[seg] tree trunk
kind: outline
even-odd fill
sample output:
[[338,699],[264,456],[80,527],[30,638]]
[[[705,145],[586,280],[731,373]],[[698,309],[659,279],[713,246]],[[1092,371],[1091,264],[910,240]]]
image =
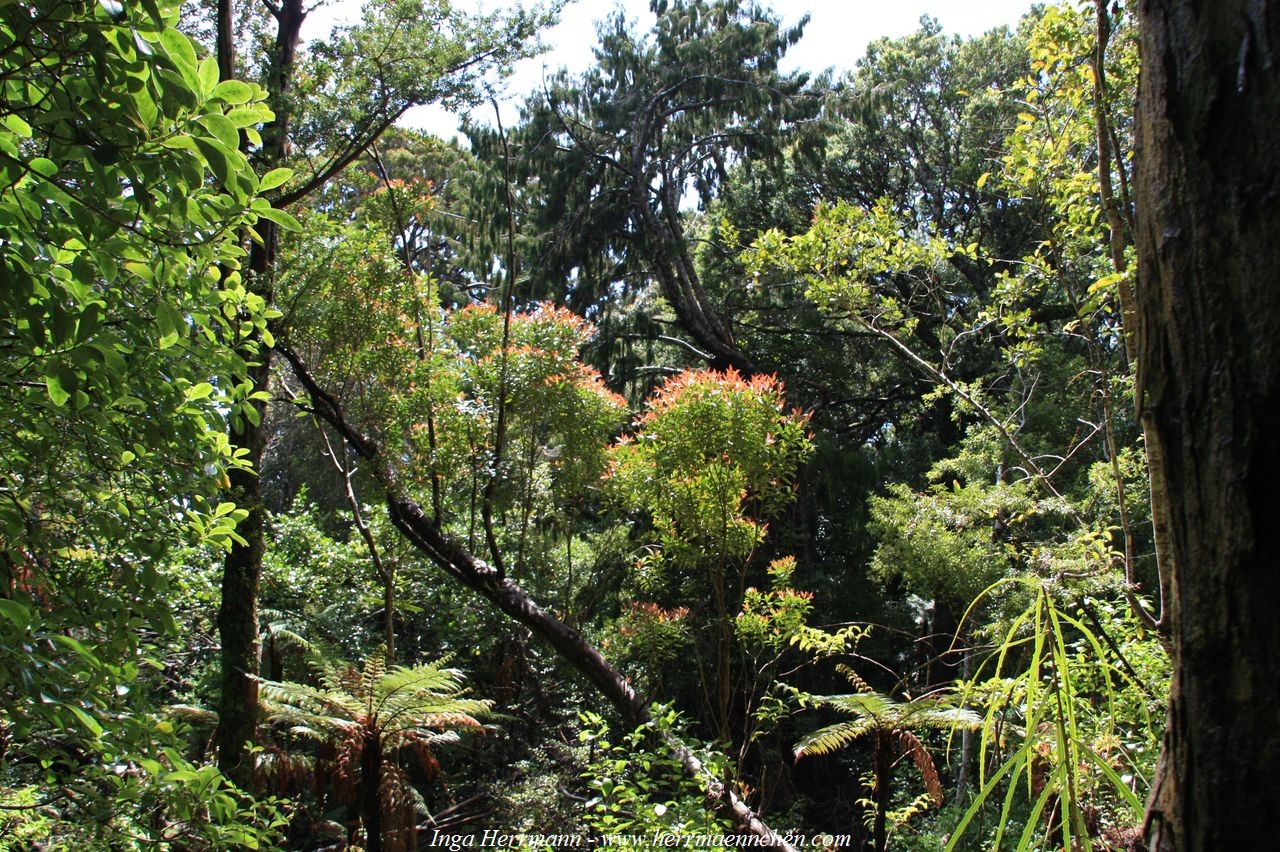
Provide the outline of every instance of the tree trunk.
[[943,597],[934,597],[929,632],[925,646],[928,657],[925,670],[927,687],[946,687],[955,682],[964,658],[964,646],[958,634],[960,624],[954,610]]
[[[259,426],[244,420],[230,433],[233,448],[247,450],[252,469],[237,469],[230,472],[231,501],[249,513],[235,528],[245,543],[233,543],[225,558],[217,623],[220,638],[222,677],[218,735],[218,764],[221,771],[243,789],[251,789],[252,764],[247,747],[254,742],[258,716],[259,631],[258,604],[260,573],[265,550],[265,516],[258,473],[267,437],[261,425],[265,404],[254,402],[259,414]],[[270,374],[270,352],[264,346],[260,354],[249,358],[258,362],[246,375],[256,389],[266,388]],[[250,259],[251,275],[271,275],[271,262],[264,247],[255,246]],[[264,239],[274,245],[274,226],[258,224]]]
[[1153,850],[1238,850],[1275,848],[1274,818],[1280,794],[1273,777],[1280,762],[1280,683],[1273,671],[1280,654],[1280,620],[1273,611],[1280,596],[1280,526],[1271,514],[1269,496],[1280,480],[1280,229],[1280,68],[1270,50],[1280,44],[1280,11],[1264,0],[1144,0],[1140,6],[1143,68],[1139,96],[1137,190],[1139,268],[1137,329],[1139,398],[1161,451],[1152,482],[1163,482],[1170,512],[1167,545],[1174,568],[1170,583],[1174,674],[1166,738],[1147,818],[1148,840]]
[[876,731],[873,755],[875,785],[873,793],[876,810],[874,820],[874,840],[876,852],[887,852],[887,814],[891,803],[892,787],[891,788],[894,757],[894,737],[890,731]]
[[382,766],[382,743],[380,733],[374,729],[365,732],[361,760],[361,816],[365,834],[365,852],[382,852],[383,846],[382,815],[383,817],[380,789]]
[[[248,748],[255,740],[258,717],[258,693],[256,677],[259,671],[258,600],[260,575],[265,548],[265,512],[262,501],[259,473],[266,442],[264,426],[265,402],[254,401],[258,424],[243,418],[231,429],[230,440],[233,449],[245,449],[252,469],[231,472],[231,499],[249,514],[236,528],[245,544],[233,543],[225,559],[217,624],[220,636],[222,681],[219,708],[218,761],[219,769],[244,790],[251,788],[253,764]],[[287,102],[300,30],[305,14],[300,0],[284,0],[275,14],[278,24],[275,50],[268,73],[269,103],[276,117],[263,128],[263,146],[255,167],[270,169],[284,161],[289,131]],[[252,244],[248,265],[248,285],[270,305],[272,299],[278,230],[274,223],[264,218],[255,226],[263,241]],[[246,377],[256,390],[266,389],[270,376],[271,352],[255,335],[252,342],[259,345],[257,354],[246,356],[253,364]],[[219,47],[219,56],[233,56],[232,50]]]
[[676,314],[678,324],[695,340],[710,367],[717,370],[735,369],[746,377],[754,375],[760,371],[736,346],[726,320],[719,316],[701,284],[680,219],[679,198],[683,189],[663,167],[658,170],[657,187],[646,166],[646,157],[655,141],[662,136],[659,114],[665,105],[660,97],[650,101],[647,108],[638,115],[631,128],[631,151],[627,175],[631,218],[642,239],[646,254],[664,297]]

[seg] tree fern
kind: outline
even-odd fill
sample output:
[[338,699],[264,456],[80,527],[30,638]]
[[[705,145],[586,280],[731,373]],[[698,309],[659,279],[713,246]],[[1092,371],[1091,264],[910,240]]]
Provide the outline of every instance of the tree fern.
[[395,758],[402,749],[413,749],[429,767],[435,765],[429,747],[456,739],[457,728],[477,728],[490,709],[490,701],[464,698],[462,674],[437,662],[408,667],[386,667],[385,654],[376,650],[359,669],[326,663],[318,673],[319,687],[290,682],[260,681],[260,697],[271,722],[285,726],[293,735],[334,744],[339,755],[333,778],[347,783],[347,800],[358,803],[366,852],[409,848],[416,816],[423,803]]
[[915,763],[935,804],[942,804],[942,788],[932,757],[914,732],[928,729],[953,730],[957,728],[976,729],[982,727],[982,718],[971,711],[955,706],[946,697],[931,696],[901,701],[875,691],[851,669],[841,665],[839,669],[860,692],[851,694],[810,697],[813,704],[832,707],[853,718],[818,729],[804,738],[795,747],[796,759],[833,753],[860,739],[871,736],[873,745],[875,821],[874,828],[877,849],[883,852],[887,842],[886,817],[890,798],[893,766],[901,756],[910,756]]

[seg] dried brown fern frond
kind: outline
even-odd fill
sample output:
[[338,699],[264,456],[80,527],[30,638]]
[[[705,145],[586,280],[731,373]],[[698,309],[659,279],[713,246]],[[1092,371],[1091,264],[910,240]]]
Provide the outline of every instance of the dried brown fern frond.
[[940,777],[933,758],[922,742],[911,731],[897,731],[900,752],[910,756],[916,765],[927,791],[935,806],[941,806],[944,799],[944,793]]
[[390,763],[385,766],[379,785],[379,798],[382,809],[382,835],[384,852],[408,852],[413,849],[418,815],[425,813],[425,805],[404,771],[398,764]]

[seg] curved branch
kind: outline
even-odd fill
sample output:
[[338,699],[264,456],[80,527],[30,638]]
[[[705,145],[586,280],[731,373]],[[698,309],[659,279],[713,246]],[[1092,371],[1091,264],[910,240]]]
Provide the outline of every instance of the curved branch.
[[[374,477],[383,489],[391,522],[413,545],[445,573],[491,602],[495,607],[533,631],[590,681],[596,690],[614,706],[627,724],[636,727],[650,720],[648,705],[620,672],[599,651],[578,632],[538,605],[519,585],[476,556],[442,530],[412,498],[400,491],[395,474],[377,443],[349,423],[339,402],[319,385],[299,356],[282,342],[275,349],[288,361],[311,401],[311,413],[328,424],[347,441],[354,451],[370,463]],[[669,733],[660,736],[688,773],[698,779],[709,802],[731,815],[742,828],[761,838],[768,847],[795,852],[795,848],[761,820],[759,816],[709,771],[686,746]]]

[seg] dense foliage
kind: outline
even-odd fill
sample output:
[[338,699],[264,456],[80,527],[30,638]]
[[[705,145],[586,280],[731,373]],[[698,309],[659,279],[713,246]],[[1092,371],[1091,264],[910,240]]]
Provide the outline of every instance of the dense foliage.
[[1162,734],[1170,666],[1144,441],[1133,415],[1131,125],[1138,61],[1126,5],[1063,2],[973,40],[950,37],[927,17],[910,37],[878,40],[845,78],[780,72],[779,61],[803,35],[767,9],[726,0],[655,0],[652,33],[610,17],[588,72],[555,75],[510,130],[470,127],[471,149],[389,127],[410,104],[477,100],[480,69],[507,66],[536,30],[536,14],[465,19],[443,3],[383,3],[300,58],[291,2],[222,30],[213,11],[191,8],[181,31],[175,2],[44,0],[0,7],[0,837],[48,849],[413,848],[437,835],[710,833],[829,832],[857,849],[1134,848]]

